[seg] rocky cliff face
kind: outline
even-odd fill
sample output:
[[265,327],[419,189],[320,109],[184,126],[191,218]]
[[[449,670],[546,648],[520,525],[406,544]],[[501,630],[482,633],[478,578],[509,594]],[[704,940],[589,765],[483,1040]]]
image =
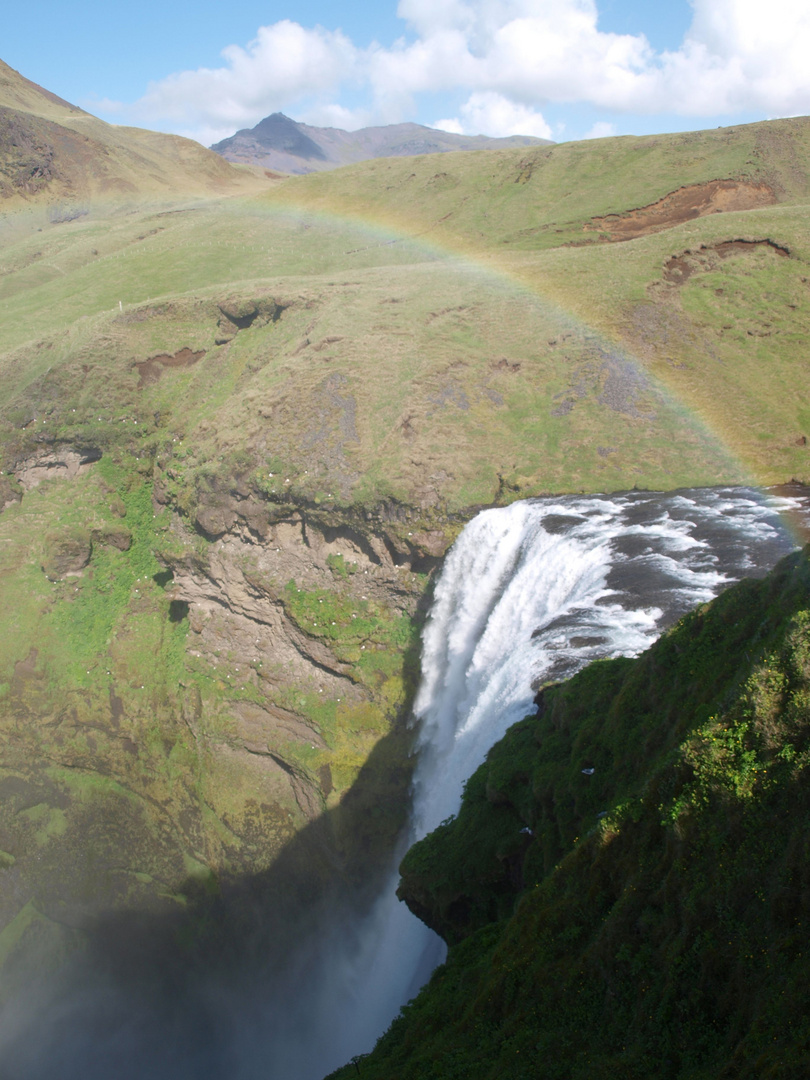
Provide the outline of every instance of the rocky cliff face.
[[39,363],[64,347],[50,338],[25,346],[12,365],[20,377],[13,403],[3,414],[0,546],[9,631],[0,650],[9,678],[2,684],[0,848],[4,853],[3,941],[21,966],[41,947],[52,956],[108,914],[181,911],[200,890],[234,889],[271,871],[282,854],[314,898],[333,886],[370,889],[404,822],[410,773],[409,705],[418,674],[418,639],[431,574],[468,512],[446,510],[442,491],[448,472],[426,473],[418,459],[401,496],[357,495],[358,386],[333,361],[332,345],[344,338],[319,331],[319,299],[303,292],[255,290],[114,311],[84,345],[69,341],[62,361]]
[[[366,514],[269,500],[246,476],[221,480],[195,495],[193,516],[179,509],[162,468],[130,458],[51,445],[22,459],[5,481],[9,494],[2,526],[7,564],[33,557],[36,611],[29,610],[31,646],[4,689],[3,770],[0,776],[4,938],[12,968],[71,944],[94,920],[115,911],[170,913],[204,889],[234,889],[268,871],[297,835],[296,874],[309,883],[310,902],[333,887],[370,888],[405,819],[409,774],[408,709],[419,665],[416,652],[429,572],[447,541],[438,530],[403,544],[391,507]],[[74,525],[63,516],[70,506],[80,512]]]

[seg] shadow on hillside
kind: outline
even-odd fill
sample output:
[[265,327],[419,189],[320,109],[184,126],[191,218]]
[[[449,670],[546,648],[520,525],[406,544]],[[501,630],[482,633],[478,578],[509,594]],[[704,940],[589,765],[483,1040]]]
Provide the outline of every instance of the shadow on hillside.
[[[191,880],[186,882],[187,907],[170,913],[116,912],[97,917],[87,929],[87,945],[51,979],[43,980],[1,1014],[2,1075],[21,1080],[86,1080],[144,1078],[188,1080],[304,1080],[321,1076],[369,1045],[359,1046],[346,1034],[352,1007],[350,987],[358,983],[356,964],[363,945],[361,923],[373,910],[383,884],[389,880],[401,854],[408,807],[410,735],[401,728],[382,739],[339,806],[314,821],[296,836],[267,871],[227,881],[213,890]],[[378,985],[369,989],[373,1005],[383,1007],[382,1028],[392,1016],[385,1015],[386,971],[377,972]],[[336,853],[336,836],[354,840],[341,859]]]

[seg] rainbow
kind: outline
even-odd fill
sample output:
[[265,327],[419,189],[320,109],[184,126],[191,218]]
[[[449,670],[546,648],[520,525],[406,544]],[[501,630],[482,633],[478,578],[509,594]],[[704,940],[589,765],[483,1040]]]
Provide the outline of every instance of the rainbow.
[[[678,418],[678,422],[712,447],[731,485],[758,488],[758,478],[730,438],[723,419],[695,406],[669,381],[665,381],[636,355],[616,330],[607,330],[586,319],[560,299],[560,291],[550,288],[548,277],[541,279],[531,253],[505,254],[479,248],[453,234],[438,221],[431,226],[409,227],[408,223],[389,215],[372,215],[364,211],[326,208],[289,197],[289,190],[282,202],[277,202],[273,195],[250,203],[253,213],[260,206],[263,213],[275,218],[297,223],[300,228],[312,228],[352,238],[351,244],[343,247],[339,253],[346,259],[379,251],[404,250],[417,262],[443,262],[457,274],[466,274],[517,295],[534,305],[563,332],[586,338],[607,354],[616,357],[633,372],[639,380],[651,385],[653,392]],[[790,514],[788,497],[785,525],[799,544],[809,538],[801,520]],[[768,489],[760,489],[762,500],[771,499]]]

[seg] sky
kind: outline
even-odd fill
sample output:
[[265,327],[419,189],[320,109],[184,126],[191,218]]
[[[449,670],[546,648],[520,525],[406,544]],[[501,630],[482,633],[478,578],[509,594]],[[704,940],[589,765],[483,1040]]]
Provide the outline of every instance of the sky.
[[40,0],[6,11],[0,27],[0,58],[30,79],[108,121],[183,134],[209,145],[278,111],[309,124],[347,128],[411,121],[465,134],[532,135],[563,141],[604,136],[692,130],[810,113],[810,3],[806,0],[526,0],[359,0],[352,5],[321,0],[192,0],[142,0],[126,7],[93,0]]

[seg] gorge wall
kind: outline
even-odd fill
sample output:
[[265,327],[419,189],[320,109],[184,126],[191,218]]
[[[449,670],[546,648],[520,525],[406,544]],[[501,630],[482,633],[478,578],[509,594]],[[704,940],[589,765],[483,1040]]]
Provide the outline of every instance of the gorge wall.
[[[51,603],[39,615],[31,647],[5,694],[16,724],[5,731],[2,818],[5,926],[2,976],[4,1053],[20,1076],[108,1076],[110,1067],[161,1076],[276,1075],[303,1068],[300,1033],[314,1062],[343,1060],[325,1012],[342,991],[322,968],[330,939],[346,948],[363,913],[372,906],[407,818],[413,732],[406,723],[418,673],[418,638],[439,532],[422,537],[434,552],[398,538],[412,512],[384,506],[370,517],[288,502],[274,506],[245,478],[195,497],[196,526],[175,504],[154,461],[144,475],[135,456],[106,454],[80,465],[78,453],[51,449],[20,462],[3,519],[6,558],[29,555],[33,527],[41,531],[37,542]],[[61,502],[81,508],[80,522],[54,531],[43,525]]]

